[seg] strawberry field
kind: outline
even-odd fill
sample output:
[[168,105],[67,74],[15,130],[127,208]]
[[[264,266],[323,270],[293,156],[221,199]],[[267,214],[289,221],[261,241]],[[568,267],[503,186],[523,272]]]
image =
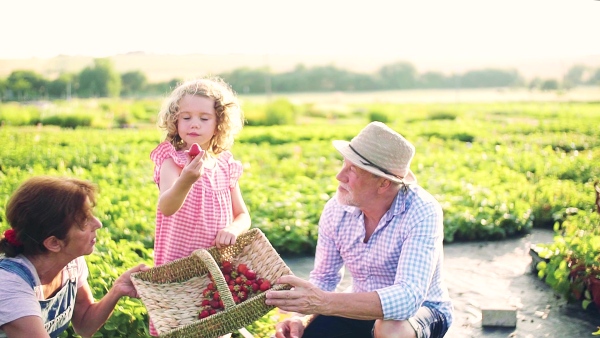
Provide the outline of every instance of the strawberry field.
[[[442,204],[445,216],[445,241],[498,240],[527,233],[533,227],[551,227],[565,223],[571,229],[594,211],[594,182],[600,179],[600,103],[553,103],[409,104],[360,104],[329,110],[306,105],[291,107],[295,124],[266,126],[255,122],[271,111],[257,103],[247,105],[249,124],[238,137],[232,151],[245,167],[240,183],[242,192],[251,214],[253,226],[261,229],[280,254],[312,254],[316,245],[317,225],[321,209],[337,188],[335,175],[341,166],[341,158],[330,143],[335,139],[350,139],[374,117],[378,117],[413,142],[417,150],[412,166],[420,184],[434,195]],[[72,107],[63,102],[42,108],[0,105],[0,230],[5,230],[4,209],[9,195],[24,179],[36,175],[76,176],[96,183],[100,189],[96,214],[104,225],[99,231],[96,253],[86,257],[90,270],[90,283],[97,299],[104,295],[116,277],[125,270],[141,262],[152,265],[152,254],[155,212],[158,190],[152,179],[152,163],[148,154],[163,138],[152,122],[160,102],[107,102],[96,105],[100,111],[79,108],[90,103],[78,102]],[[97,337],[147,336],[147,312],[138,300],[123,299]],[[63,110],[74,114],[71,129],[38,121],[65,120]],[[270,332],[272,326],[267,318],[249,328],[255,332]],[[598,258],[598,246],[588,246],[596,249],[585,253]],[[598,242],[598,233],[593,233],[585,241]],[[135,128],[116,128],[124,121]],[[85,128],[77,124],[78,120],[87,121]]]

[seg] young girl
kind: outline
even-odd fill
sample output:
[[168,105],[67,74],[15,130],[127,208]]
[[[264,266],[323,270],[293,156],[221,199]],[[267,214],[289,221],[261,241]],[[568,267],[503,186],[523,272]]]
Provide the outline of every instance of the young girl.
[[[155,165],[154,180],[159,188],[159,197],[157,210],[154,252],[154,262],[156,266],[190,255],[194,250],[215,246],[220,247],[234,244],[239,235],[250,228],[251,220],[238,184],[243,169],[241,163],[233,159],[233,155],[229,150],[234,142],[234,136],[243,128],[243,113],[233,90],[221,78],[204,78],[185,82],[178,86],[165,101],[159,115],[158,126],[166,131],[166,139],[152,151],[150,156]],[[191,146],[196,143],[201,147],[200,154],[194,157],[188,153]],[[151,322],[150,331],[152,335],[158,335]]]
[[[185,82],[178,86],[165,101],[159,115],[159,128],[166,130],[166,139],[152,151],[150,156],[155,165],[154,179],[159,188],[159,197],[156,218],[156,224],[154,260],[156,266],[190,255],[194,250],[215,246],[219,247],[234,244],[238,236],[250,228],[250,217],[238,184],[238,180],[243,170],[240,162],[233,159],[233,155],[229,150],[234,142],[234,136],[243,128],[243,113],[233,90],[221,78],[204,78]],[[198,156],[193,157],[188,154],[189,149],[196,142],[202,149]]]

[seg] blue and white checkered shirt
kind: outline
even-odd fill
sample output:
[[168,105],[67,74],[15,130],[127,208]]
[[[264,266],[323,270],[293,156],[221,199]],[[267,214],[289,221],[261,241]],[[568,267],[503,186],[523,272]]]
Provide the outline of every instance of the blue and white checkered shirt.
[[453,307],[442,276],[443,266],[443,213],[441,207],[434,197],[418,185],[412,185],[405,193],[402,188],[388,211],[384,215],[367,243],[363,242],[365,235],[364,215],[358,208],[339,204],[336,197],[329,200],[322,213],[319,223],[319,233],[314,266],[309,279],[313,284],[326,291],[334,291],[341,279],[341,269],[344,265],[351,274],[353,281],[353,292],[377,292],[382,303],[384,320],[405,320],[416,314],[417,310],[423,305],[435,308],[445,315],[449,326],[452,321]]

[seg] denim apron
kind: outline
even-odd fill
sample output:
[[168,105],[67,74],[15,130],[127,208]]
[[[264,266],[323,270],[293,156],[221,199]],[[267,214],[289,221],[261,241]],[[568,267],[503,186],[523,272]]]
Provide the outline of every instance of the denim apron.
[[[77,291],[77,265],[72,261],[67,266],[69,278],[66,284],[51,298],[44,300],[39,300],[42,318],[44,322],[44,326],[51,338],[57,338],[61,333],[67,329],[71,320],[73,313]],[[20,263],[6,259],[0,259],[0,268],[16,274],[25,280],[33,289],[35,286],[35,281],[29,269]],[[0,337],[5,336],[4,333],[0,333]]]

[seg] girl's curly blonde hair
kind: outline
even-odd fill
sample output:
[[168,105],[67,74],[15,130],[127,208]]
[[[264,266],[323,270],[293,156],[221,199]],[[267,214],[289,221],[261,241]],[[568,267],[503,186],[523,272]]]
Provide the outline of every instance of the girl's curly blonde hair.
[[215,101],[214,107],[216,112],[216,132],[210,141],[209,147],[209,151],[216,155],[231,148],[234,142],[234,138],[242,129],[244,122],[244,115],[235,92],[224,80],[218,77],[206,77],[187,81],[179,84],[165,100],[159,113],[157,121],[159,128],[164,129],[166,133],[165,141],[170,142],[177,150],[181,150],[186,146],[183,140],[179,137],[177,126],[177,120],[179,113],[179,102],[186,95],[192,95],[206,97]]

